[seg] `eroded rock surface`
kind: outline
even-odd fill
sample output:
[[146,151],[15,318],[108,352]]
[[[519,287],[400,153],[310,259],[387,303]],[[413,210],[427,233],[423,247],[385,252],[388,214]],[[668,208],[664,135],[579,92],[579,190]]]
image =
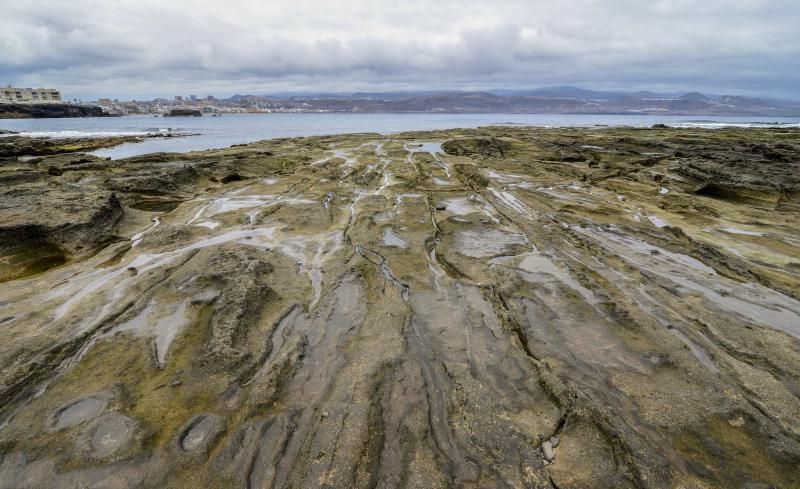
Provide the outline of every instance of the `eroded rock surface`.
[[0,458],[0,487],[249,487],[435,487],[634,488],[799,487],[800,481],[800,256],[799,215],[800,131],[788,129],[707,130],[491,128],[392,135],[365,134],[275,140],[192,154],[156,154],[115,161],[61,154],[25,161],[5,160],[0,170]]

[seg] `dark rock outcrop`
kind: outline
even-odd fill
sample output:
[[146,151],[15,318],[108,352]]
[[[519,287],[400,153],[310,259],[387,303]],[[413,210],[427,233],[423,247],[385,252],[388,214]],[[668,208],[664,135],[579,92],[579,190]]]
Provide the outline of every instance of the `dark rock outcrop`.
[[173,109],[169,112],[164,114],[165,117],[183,117],[187,116],[198,117],[202,116],[202,114],[199,110],[189,109]]
[[484,157],[496,157],[503,158],[511,146],[509,142],[498,138],[473,137],[471,138],[463,138],[447,141],[441,146],[447,154],[459,156]]
[[[77,253],[108,241],[113,235],[115,225],[122,215],[122,207],[116,195],[110,192],[77,187],[52,180],[18,185],[0,189],[0,246],[13,246],[18,244],[42,241],[71,253]],[[59,201],[59,205],[52,204]]]
[[0,139],[0,158],[8,157],[56,155],[70,153],[87,152],[131,142],[137,142],[141,140],[138,136],[124,136],[105,138],[44,138],[20,136],[7,136]]
[[44,118],[63,118],[86,117],[106,117],[111,115],[104,112],[100,106],[86,106],[66,104],[0,104],[0,119],[4,118],[11,119]]

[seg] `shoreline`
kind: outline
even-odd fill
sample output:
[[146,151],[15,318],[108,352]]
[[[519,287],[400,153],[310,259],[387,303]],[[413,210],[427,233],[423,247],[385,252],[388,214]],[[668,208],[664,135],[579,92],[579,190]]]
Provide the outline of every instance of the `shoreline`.
[[[167,152],[177,154],[219,150],[278,139],[297,137],[331,137],[352,135],[357,133],[344,133],[314,134],[307,136],[281,136],[248,140],[231,144],[211,147],[200,143],[197,148],[180,151],[164,150],[152,145],[148,150],[125,151],[122,156],[116,156],[117,152],[135,143],[134,148],[140,148],[139,143],[150,140],[155,141],[197,137],[200,142],[206,134],[170,128],[163,128],[147,131],[96,131],[85,133],[78,131],[51,131],[15,132],[0,128],[0,144],[5,143],[7,149],[13,140],[28,141],[31,148],[40,147],[43,154],[19,154],[19,156],[38,156],[44,154],[58,154],[61,143],[68,145],[74,142],[76,151],[86,151],[108,159],[121,159],[155,153]],[[716,121],[708,119],[701,119],[680,122],[674,125],[656,123],[649,126],[615,125],[602,124],[571,126],[552,126],[530,123],[497,123],[474,127],[454,127],[437,131],[463,131],[498,128],[525,128],[535,130],[549,130],[570,129],[579,131],[598,130],[655,130],[659,129],[704,131],[769,130],[785,130],[792,131],[800,128],[800,122],[776,121],[741,122],[737,121]],[[401,135],[410,131],[404,130],[397,130],[375,133],[384,136]],[[438,130],[425,129],[429,132]]]

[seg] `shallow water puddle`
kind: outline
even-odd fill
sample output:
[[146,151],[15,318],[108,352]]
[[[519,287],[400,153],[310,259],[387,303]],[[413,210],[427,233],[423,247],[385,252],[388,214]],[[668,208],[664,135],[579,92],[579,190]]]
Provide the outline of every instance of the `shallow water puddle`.
[[211,201],[205,213],[206,217],[211,217],[215,215],[242,209],[257,207],[276,201],[277,195],[251,195],[253,196],[233,197],[223,197],[217,198]]
[[184,328],[188,323],[186,316],[186,310],[189,303],[189,298],[180,303],[174,313],[166,317],[157,320],[153,326],[158,364],[162,367],[165,366],[166,356],[170,346],[175,338]]
[[209,228],[207,229],[213,230],[219,226],[220,226],[220,223],[213,221],[204,221],[206,222],[201,222],[193,225],[196,225],[194,226]]
[[145,230],[135,234],[131,237],[132,247],[136,247],[141,241],[145,235],[160,225],[159,215],[152,219],[152,224]]
[[[41,296],[44,302],[66,296],[70,297],[54,310],[54,319],[61,319],[78,303],[99,291],[105,298],[100,307],[100,312],[88,318],[100,319],[111,310],[119,299],[125,295],[135,276],[130,274],[130,270],[136,270],[139,274],[165,265],[191,251],[231,241],[239,241],[244,244],[261,245],[273,242],[275,227],[251,229],[239,229],[202,239],[175,250],[152,254],[141,254],[136,256],[129,262],[112,269],[95,270],[82,274],[80,278],[56,287]],[[82,323],[86,329],[91,329],[93,322],[84,318]]]
[[510,251],[515,247],[528,245],[527,237],[521,234],[502,231],[494,229],[484,229],[480,230],[465,230],[457,232],[455,236],[455,250],[462,255],[475,258],[481,258],[499,255]]
[[724,227],[719,230],[729,234],[740,235],[752,236],[759,237],[763,237],[764,235],[763,233],[754,231],[744,230],[732,227]]
[[691,257],[659,248],[632,237],[613,231],[607,231],[596,228],[581,228],[575,225],[574,230],[594,238],[634,266],[655,274],[692,292],[701,294],[708,302],[715,305],[719,310],[738,315],[756,324],[776,328],[800,339],[800,301],[755,283],[742,284],[718,275],[714,269]]
[[665,221],[657,216],[653,215],[647,216],[647,218],[655,227],[661,228],[669,226],[669,224]]
[[530,220],[534,219],[534,214],[531,208],[518,199],[516,196],[509,192],[504,190],[500,191],[490,187],[488,189],[491,194],[496,198],[505,206],[517,212],[517,213]]
[[407,248],[407,242],[398,235],[390,228],[386,228],[383,233],[383,246],[390,247]]
[[489,264],[501,264],[508,266],[511,261],[517,260],[521,257],[516,266],[523,278],[533,283],[554,282],[563,284],[577,292],[588,304],[595,305],[599,302],[593,292],[582,285],[570,275],[569,271],[558,265],[550,258],[537,251],[532,251],[521,254],[517,257],[503,257],[490,260]]
[[445,154],[441,143],[433,142],[413,142],[411,143],[405,143],[404,148],[407,152],[412,153],[429,153],[435,156],[441,154]]

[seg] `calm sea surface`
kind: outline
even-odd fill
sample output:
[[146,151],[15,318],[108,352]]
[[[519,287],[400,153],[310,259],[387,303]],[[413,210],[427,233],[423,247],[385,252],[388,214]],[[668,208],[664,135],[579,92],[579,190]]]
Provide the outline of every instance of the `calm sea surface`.
[[218,148],[264,139],[359,132],[377,132],[385,134],[407,131],[458,128],[471,128],[489,125],[529,125],[550,127],[620,125],[647,127],[657,123],[683,127],[714,128],[730,126],[800,126],[800,118],[714,117],[620,115],[482,114],[226,114],[221,117],[181,117],[167,118],[148,116],[134,116],[107,118],[0,120],[0,128],[12,130],[33,136],[67,137],[86,136],[139,135],[168,132],[191,133],[196,135],[177,138],[157,138],[98,151],[96,155],[120,158],[154,152],[180,152]]

